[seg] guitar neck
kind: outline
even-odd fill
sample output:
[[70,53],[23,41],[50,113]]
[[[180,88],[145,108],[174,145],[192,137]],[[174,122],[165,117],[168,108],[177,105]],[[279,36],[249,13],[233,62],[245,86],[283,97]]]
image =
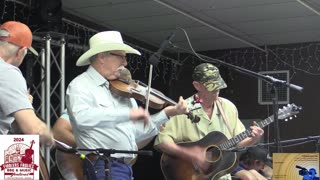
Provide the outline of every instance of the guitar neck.
[[[240,142],[246,138],[251,136],[251,130],[250,128],[245,131],[226,141],[220,144],[219,147],[221,149],[227,149],[231,148],[235,146]],[[273,115],[257,123],[257,126],[261,128],[267,126],[274,121],[274,117]]]

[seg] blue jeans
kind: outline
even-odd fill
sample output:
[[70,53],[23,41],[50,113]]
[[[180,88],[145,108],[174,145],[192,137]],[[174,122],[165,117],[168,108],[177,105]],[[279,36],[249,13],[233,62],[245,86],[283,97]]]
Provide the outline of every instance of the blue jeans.
[[110,159],[110,163],[106,166],[109,167],[109,172],[111,173],[105,173],[105,161],[101,159],[98,159],[94,161],[91,161],[85,158],[84,163],[84,169],[87,180],[110,180],[108,179],[109,177],[107,176],[111,175],[111,180],[132,180],[133,178],[132,166],[127,164],[121,163]]

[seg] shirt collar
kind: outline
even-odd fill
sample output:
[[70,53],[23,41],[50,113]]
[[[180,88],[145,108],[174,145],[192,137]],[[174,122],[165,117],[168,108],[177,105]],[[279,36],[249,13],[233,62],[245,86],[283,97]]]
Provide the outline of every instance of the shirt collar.
[[217,105],[217,103],[215,100],[214,105],[213,113],[217,114],[215,115],[220,115],[221,113]]
[[102,86],[100,85],[108,84],[108,81],[98,72],[90,65],[86,72],[88,73],[88,74],[97,86]]
[[[221,114],[219,109],[218,109],[216,101],[214,103],[213,114],[217,115],[218,116]],[[192,96],[186,99],[188,106],[188,107],[192,107],[192,105],[191,105],[194,98],[194,96]],[[198,115],[199,114],[201,115],[203,112],[204,111],[202,107],[201,109],[194,110],[193,113]],[[203,106],[201,105],[200,105],[201,107]]]

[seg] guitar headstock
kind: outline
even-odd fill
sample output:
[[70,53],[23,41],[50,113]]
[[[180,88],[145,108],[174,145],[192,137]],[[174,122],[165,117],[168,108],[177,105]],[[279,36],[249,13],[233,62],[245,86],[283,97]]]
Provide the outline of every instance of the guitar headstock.
[[294,116],[299,113],[302,108],[301,106],[297,106],[294,104],[287,104],[289,105],[285,106],[281,109],[279,109],[278,114],[278,119],[285,119],[290,118],[291,120],[293,115]]

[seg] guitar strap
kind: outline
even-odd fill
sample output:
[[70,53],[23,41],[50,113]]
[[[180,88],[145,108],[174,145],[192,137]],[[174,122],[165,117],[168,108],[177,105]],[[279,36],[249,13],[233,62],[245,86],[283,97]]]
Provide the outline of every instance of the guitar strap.
[[216,103],[221,114],[223,118],[224,122],[226,125],[228,129],[231,136],[233,136],[233,131],[232,131],[228,121],[223,110],[221,103],[221,99],[219,97],[217,101],[216,102]]

